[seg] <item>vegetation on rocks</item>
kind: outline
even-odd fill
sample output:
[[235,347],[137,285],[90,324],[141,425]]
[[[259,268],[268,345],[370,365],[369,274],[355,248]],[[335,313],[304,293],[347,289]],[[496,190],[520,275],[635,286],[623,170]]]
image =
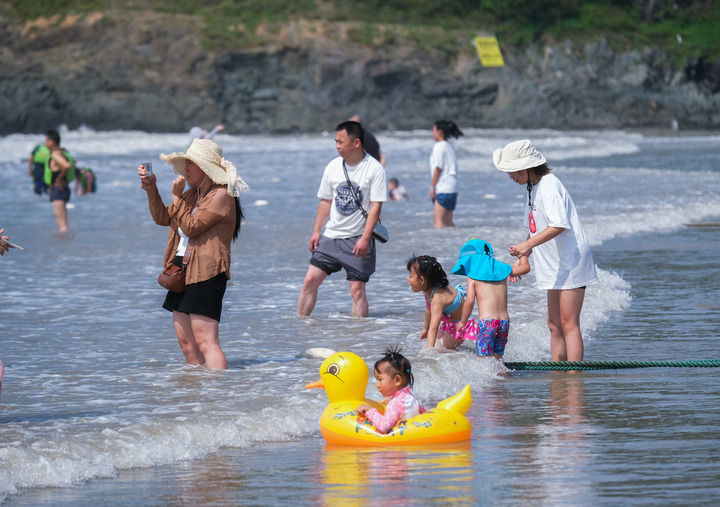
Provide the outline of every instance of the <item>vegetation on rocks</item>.
[[21,21],[58,15],[56,23],[61,23],[63,16],[107,9],[142,10],[193,15],[203,20],[203,39],[206,48],[216,50],[251,47],[271,43],[287,24],[301,19],[330,25],[334,22],[353,23],[346,39],[356,44],[372,47],[401,44],[421,47],[425,45],[455,53],[472,51],[471,45],[464,43],[478,33],[495,33],[503,46],[521,48],[536,42],[553,43],[568,39],[580,42],[605,37],[618,51],[648,46],[667,50],[680,62],[701,57],[710,60],[720,59],[720,3],[709,0],[562,0],[547,1],[525,0],[347,0],[340,2],[321,0],[64,0],[7,0],[0,12],[5,17]]

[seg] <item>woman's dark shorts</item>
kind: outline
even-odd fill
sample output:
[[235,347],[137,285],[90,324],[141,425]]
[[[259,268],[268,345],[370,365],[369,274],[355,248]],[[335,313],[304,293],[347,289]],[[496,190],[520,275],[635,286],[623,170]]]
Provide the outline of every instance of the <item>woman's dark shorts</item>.
[[454,210],[456,206],[457,197],[457,193],[449,193],[445,194],[437,194],[436,197],[438,203],[444,208],[450,211]]
[[[165,300],[163,304],[163,308],[169,311],[176,311],[188,314],[196,314],[201,315],[220,321],[222,308],[222,302],[226,288],[227,282],[227,277],[224,272],[208,280],[187,285],[184,293],[176,293],[168,291]],[[182,264],[182,257],[176,257],[175,264]]]
[[51,186],[49,194],[50,194],[50,201],[61,200],[67,202],[70,200],[70,196],[71,192],[69,187],[65,187]]

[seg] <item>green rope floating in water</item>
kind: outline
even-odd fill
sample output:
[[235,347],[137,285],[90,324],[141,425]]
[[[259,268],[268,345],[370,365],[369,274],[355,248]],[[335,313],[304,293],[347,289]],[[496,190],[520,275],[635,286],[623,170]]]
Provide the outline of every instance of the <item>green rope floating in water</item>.
[[576,370],[628,369],[633,368],[668,367],[720,367],[720,360],[692,360],[690,361],[552,361],[530,362],[508,362],[504,363],[508,369],[517,370],[559,370],[563,371]]

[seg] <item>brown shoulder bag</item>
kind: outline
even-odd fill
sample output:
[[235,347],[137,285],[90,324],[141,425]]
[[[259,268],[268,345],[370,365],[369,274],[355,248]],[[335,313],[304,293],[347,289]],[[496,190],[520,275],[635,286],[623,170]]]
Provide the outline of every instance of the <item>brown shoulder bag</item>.
[[182,262],[182,267],[181,267],[174,264],[168,269],[162,271],[157,280],[160,285],[172,292],[177,293],[183,293],[185,290],[185,273],[192,247],[189,240]]

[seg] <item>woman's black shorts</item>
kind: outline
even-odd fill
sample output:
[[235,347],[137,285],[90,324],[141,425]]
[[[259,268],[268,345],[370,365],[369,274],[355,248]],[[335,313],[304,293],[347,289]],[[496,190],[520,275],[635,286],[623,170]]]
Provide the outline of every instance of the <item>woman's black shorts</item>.
[[[176,311],[188,314],[198,314],[220,321],[222,308],[222,302],[226,288],[227,282],[227,277],[225,273],[221,273],[210,279],[200,282],[187,285],[184,293],[176,293],[169,291],[168,292],[162,307],[169,311]],[[182,257],[176,257],[176,265],[178,258],[182,263]]]

